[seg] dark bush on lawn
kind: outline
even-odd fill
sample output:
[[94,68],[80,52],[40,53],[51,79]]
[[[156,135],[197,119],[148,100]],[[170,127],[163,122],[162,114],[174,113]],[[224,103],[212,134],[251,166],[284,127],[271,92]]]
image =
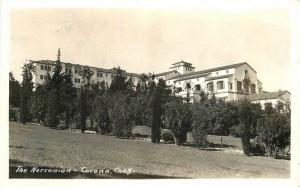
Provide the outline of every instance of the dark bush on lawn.
[[161,138],[166,142],[174,142],[174,138],[172,132],[169,130],[164,130],[163,132],[162,130]]
[[276,157],[279,153],[284,154],[285,154],[285,148],[290,145],[290,131],[291,133],[290,124],[290,112],[291,111],[287,110],[283,112],[282,111],[279,104],[276,108],[274,108],[270,105],[266,104],[264,112],[263,110],[263,118],[259,119],[258,124],[258,135],[261,140],[265,145],[267,154],[272,157]]

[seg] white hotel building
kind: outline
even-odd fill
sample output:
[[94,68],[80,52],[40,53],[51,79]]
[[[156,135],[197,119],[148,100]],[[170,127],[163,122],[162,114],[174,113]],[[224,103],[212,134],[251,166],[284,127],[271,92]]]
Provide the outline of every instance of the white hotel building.
[[209,69],[199,71],[195,71],[195,68],[191,65],[193,64],[182,61],[173,64],[170,68],[171,71],[157,74],[156,81],[159,79],[164,79],[167,85],[171,86],[178,96],[185,97],[189,91],[190,97],[196,100],[200,98],[199,94],[201,90],[203,90],[211,94],[213,93],[217,99],[221,99],[227,101],[237,100],[247,95],[261,93],[263,89],[262,84],[257,77],[257,72],[246,62],[235,64]]
[[[188,92],[193,101],[200,99],[200,90],[210,93],[210,95],[214,94],[216,98],[226,101],[238,100],[246,96],[253,102],[258,102],[263,103],[268,102],[269,97],[265,95],[271,95],[263,91],[262,83],[258,80],[256,71],[246,62],[228,65],[199,71],[195,71],[195,67],[190,63],[189,63],[183,61],[172,64],[169,71],[161,73],[155,74],[155,80],[157,83],[159,79],[165,80],[167,85],[170,86],[177,96],[186,97]],[[46,81],[48,73],[52,74],[52,69],[55,62],[56,61],[46,60],[35,61],[31,60],[30,61],[35,67],[36,72],[33,81],[35,87],[40,84],[44,84]],[[101,83],[103,80],[108,87],[110,84],[116,74],[116,69],[106,69],[95,67],[89,67],[94,73],[91,78],[91,83]],[[77,64],[62,62],[62,72],[70,72],[72,76],[72,80],[75,87],[78,88],[85,83],[84,82],[80,73],[85,66]],[[140,74],[124,72],[124,74],[128,79],[132,78],[134,85],[138,84]],[[285,91],[284,100],[289,100],[290,94]],[[273,92],[272,96],[281,95]],[[273,99],[271,103],[275,103]]]
[[[35,75],[33,79],[34,87],[37,87],[38,85],[45,84],[47,78],[48,72],[51,76],[53,74],[52,69],[55,62],[56,61],[46,60],[38,60],[40,61],[29,60],[35,67],[35,71],[36,71]],[[106,86],[109,86],[114,78],[116,74],[116,70],[114,69],[106,69],[88,66],[93,73],[93,74],[90,81],[95,84],[104,81]],[[88,67],[87,66],[76,64],[69,63],[65,62],[62,62],[62,73],[66,72],[70,72],[72,76],[72,80],[75,88],[80,88],[84,83],[83,79],[82,81],[82,76],[80,72],[82,71],[84,67]],[[127,80],[131,78],[135,86],[138,82],[139,78],[139,74],[133,73],[124,72],[125,77],[126,76]]]

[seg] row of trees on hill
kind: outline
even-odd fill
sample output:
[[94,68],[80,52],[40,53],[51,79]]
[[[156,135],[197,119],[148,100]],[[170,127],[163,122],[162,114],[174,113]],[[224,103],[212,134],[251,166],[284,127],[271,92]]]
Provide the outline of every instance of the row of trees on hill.
[[217,101],[215,97],[211,97],[202,91],[198,102],[190,103],[189,94],[185,99],[175,96],[164,80],[160,80],[156,83],[153,76],[144,74],[140,76],[138,84],[134,86],[132,79],[126,77],[123,70],[115,67],[116,75],[109,87],[103,82],[95,84],[91,83],[92,71],[86,66],[80,73],[84,82],[80,89],[74,88],[71,78],[71,74],[63,73],[59,50],[52,74],[48,73],[48,78],[45,85],[39,85],[34,92],[32,79],[35,72],[33,64],[26,64],[23,68],[23,79],[21,83],[15,80],[12,74],[10,74],[10,106],[20,107],[20,121],[24,123],[35,120],[48,127],[57,128],[63,123],[70,127],[74,125],[84,133],[87,130],[94,130],[98,133],[113,135],[119,138],[128,138],[132,136],[132,127],[138,125],[151,127],[151,142],[159,143],[162,136],[161,129],[168,129],[178,146],[187,143],[187,132],[192,132],[195,144],[199,147],[209,146],[206,135],[211,134],[224,136],[231,135],[241,137],[244,153],[249,156],[255,151],[249,140],[255,138],[264,145],[264,149],[270,156],[275,156],[290,143],[290,110],[282,111],[282,104],[275,108],[268,104],[263,111],[259,104],[252,104],[248,101],[230,102]]

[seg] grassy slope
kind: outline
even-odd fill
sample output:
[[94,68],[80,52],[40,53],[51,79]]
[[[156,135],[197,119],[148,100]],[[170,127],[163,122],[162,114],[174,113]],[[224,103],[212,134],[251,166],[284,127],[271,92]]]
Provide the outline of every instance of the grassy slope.
[[[275,160],[270,158],[260,157],[247,157],[241,154],[217,151],[204,151],[189,147],[181,147],[170,144],[163,144],[157,145],[147,142],[139,140],[123,139],[118,139],[110,136],[92,135],[72,133],[66,130],[55,130],[39,126],[24,126],[12,123],[10,126],[10,134],[9,138],[10,152],[9,158],[26,162],[34,163],[38,165],[65,168],[65,167],[79,170],[83,167],[87,167],[91,169],[99,169],[108,168],[112,169],[116,167],[127,168],[133,168],[136,172],[146,174],[183,177],[196,178],[222,178],[241,177],[246,178],[253,177],[257,178],[264,177],[289,177],[289,171],[290,161],[282,160]],[[234,141],[230,137],[229,141]]]

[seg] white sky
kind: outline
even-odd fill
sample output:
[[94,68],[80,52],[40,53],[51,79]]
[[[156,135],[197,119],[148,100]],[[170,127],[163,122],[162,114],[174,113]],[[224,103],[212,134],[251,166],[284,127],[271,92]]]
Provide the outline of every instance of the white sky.
[[161,9],[100,8],[96,9],[16,9],[11,12],[11,70],[20,81],[21,67],[26,59],[40,60],[45,59],[55,60],[57,49],[61,47],[62,61],[107,68],[119,66],[129,72],[143,73],[167,71],[172,63],[183,60],[192,63],[198,70],[247,61],[258,73],[258,77],[263,84],[264,90],[271,91],[289,88],[290,40],[289,13],[286,8],[262,9],[253,9],[244,11],[212,9]]

